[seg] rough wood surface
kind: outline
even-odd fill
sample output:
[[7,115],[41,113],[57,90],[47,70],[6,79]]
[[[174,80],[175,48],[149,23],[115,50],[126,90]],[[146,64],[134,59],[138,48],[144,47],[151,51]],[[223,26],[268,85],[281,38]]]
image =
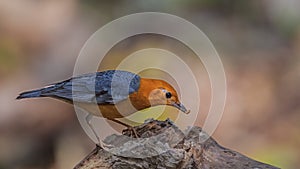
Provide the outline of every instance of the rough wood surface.
[[[193,127],[185,132],[180,131],[170,120],[163,121],[149,120],[143,124],[134,128],[141,139],[134,139],[127,136],[132,136],[132,132],[128,130],[124,131],[123,135],[112,135],[106,138],[104,141],[110,148],[105,150],[101,147],[97,147],[84,159],[77,165],[76,164],[75,169],[111,168],[114,169],[142,169],[146,168],[155,169],[171,169],[175,168],[182,169],[187,169],[191,168],[200,169],[254,169],[276,169],[276,167],[253,160],[239,153],[221,146],[212,138],[208,138],[208,135],[204,134],[200,135],[201,129],[200,127]],[[204,142],[200,140],[206,140]]]

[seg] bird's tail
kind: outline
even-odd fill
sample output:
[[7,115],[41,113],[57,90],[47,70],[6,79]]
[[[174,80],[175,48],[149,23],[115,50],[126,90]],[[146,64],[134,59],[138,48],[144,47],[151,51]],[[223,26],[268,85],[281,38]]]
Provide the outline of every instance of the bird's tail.
[[20,94],[19,95],[16,99],[17,99],[20,100],[18,99],[31,98],[38,97],[42,97],[41,94],[41,89],[39,89],[37,90],[27,91]]

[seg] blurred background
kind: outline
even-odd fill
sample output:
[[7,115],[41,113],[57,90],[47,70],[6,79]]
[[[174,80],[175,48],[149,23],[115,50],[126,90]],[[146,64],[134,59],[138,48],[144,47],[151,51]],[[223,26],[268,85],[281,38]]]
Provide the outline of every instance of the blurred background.
[[[94,144],[86,135],[79,124],[72,106],[55,100],[46,98],[40,99],[16,101],[15,99],[19,92],[44,86],[71,77],[76,59],[86,40],[99,28],[112,20],[131,13],[150,11],[170,13],[186,19],[196,25],[205,33],[215,46],[223,62],[227,79],[228,93],[225,111],[222,120],[213,136],[220,144],[257,160],[280,167],[290,169],[300,168],[300,95],[298,91],[300,83],[300,1],[294,0],[260,0],[244,1],[234,0],[230,1],[224,0],[190,0],[182,1],[178,0],[152,1],[139,0],[111,1],[47,0],[40,1],[32,0],[17,0],[13,1],[4,0],[0,2],[0,169],[41,169],[48,168],[53,169],[72,168],[94,148]],[[142,37],[134,37],[124,41],[110,51],[106,58],[107,62],[102,69],[115,65],[124,57],[138,49],[145,47],[158,47],[167,49],[185,58],[190,52],[175,41],[164,37],[147,35]],[[208,111],[210,96],[209,82],[204,78],[201,90],[201,110],[204,115]],[[201,126],[204,118],[200,118],[195,125]]]

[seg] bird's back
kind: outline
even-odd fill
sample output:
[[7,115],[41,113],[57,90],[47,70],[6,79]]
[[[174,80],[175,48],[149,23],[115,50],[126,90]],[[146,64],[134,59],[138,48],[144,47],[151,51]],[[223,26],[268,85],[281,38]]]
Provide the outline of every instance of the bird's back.
[[57,98],[69,102],[92,103],[103,104],[115,104],[123,100],[128,98],[128,95],[138,90],[140,85],[140,77],[133,73],[125,71],[117,70],[108,70],[106,71],[86,74],[71,78],[67,80],[50,85],[40,89],[26,92],[20,94],[17,98],[18,99],[37,97],[50,97]]

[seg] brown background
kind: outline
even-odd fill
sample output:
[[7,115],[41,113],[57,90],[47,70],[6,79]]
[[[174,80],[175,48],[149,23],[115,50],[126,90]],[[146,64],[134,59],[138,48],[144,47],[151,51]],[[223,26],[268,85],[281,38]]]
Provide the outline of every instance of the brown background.
[[[24,168],[71,168],[89,152],[94,146],[93,142],[89,139],[80,127],[72,106],[47,98],[31,100],[16,101],[15,97],[22,91],[39,87],[68,78],[72,76],[74,64],[81,48],[90,35],[102,26],[112,20],[131,13],[149,11],[167,12],[184,18],[196,25],[209,37],[219,53],[224,64],[228,87],[228,93],[225,111],[221,122],[213,136],[223,145],[240,152],[252,158],[284,168],[300,168],[300,152],[300,106],[299,102],[300,98],[299,88],[300,84],[300,31],[299,27],[300,15],[300,3],[295,0],[281,1],[277,0],[231,1],[222,0],[186,1],[173,0],[159,1],[143,1],[137,0],[100,2],[96,1],[56,0],[48,0],[42,1],[30,0],[26,1],[20,0],[13,1],[4,0],[0,2],[0,169],[9,168],[15,169]],[[177,53],[184,58],[188,58],[189,51],[184,49],[175,41],[154,36],[132,38],[124,42],[106,57],[112,66],[132,51],[149,46],[155,46],[167,49]],[[204,76],[201,91],[201,111],[205,114],[209,105],[209,84]],[[196,125],[202,126],[204,118],[199,118]]]

